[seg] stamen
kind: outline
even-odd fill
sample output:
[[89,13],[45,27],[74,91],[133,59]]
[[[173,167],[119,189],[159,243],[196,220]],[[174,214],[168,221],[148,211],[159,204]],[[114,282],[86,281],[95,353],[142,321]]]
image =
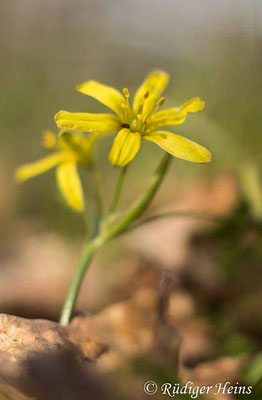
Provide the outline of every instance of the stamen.
[[149,114],[146,114],[143,119],[143,124],[146,124],[147,123],[149,118]]
[[152,115],[158,111],[159,107],[161,107],[164,103],[166,99],[165,97],[161,97],[157,102],[157,104],[155,108],[156,109],[153,109],[149,115],[149,117],[150,119]]
[[165,97],[161,97],[158,101],[157,103],[158,107],[161,107],[164,103],[166,99]]
[[129,90],[126,88],[124,88],[123,91],[124,96],[128,99],[130,96]]
[[[144,131],[145,127],[144,125],[146,124],[150,115],[151,114],[147,114],[143,116],[144,101],[142,101],[138,109],[137,120],[141,121],[140,125],[142,121],[142,125],[140,128],[141,130],[142,128],[142,132]],[[146,100],[149,96],[149,91],[147,90],[144,94],[144,100]]]
[[121,105],[124,109],[125,119],[127,123],[129,121],[130,113],[130,109],[129,100],[130,94],[128,89],[126,88],[124,88],[123,91],[124,97],[125,95],[125,100],[124,104],[122,103]]
[[[150,113],[145,115],[143,119],[143,125],[142,133],[144,133],[146,129],[146,124],[147,124],[154,113],[157,112],[158,108],[162,106],[164,103],[166,99],[165,97],[161,97],[157,102],[155,109],[153,109]],[[139,118],[139,116],[136,117]]]
[[[143,113],[144,101],[142,101],[139,106],[138,109],[138,115],[139,115]],[[149,91],[146,91],[144,95],[144,100],[148,98],[149,96]]]

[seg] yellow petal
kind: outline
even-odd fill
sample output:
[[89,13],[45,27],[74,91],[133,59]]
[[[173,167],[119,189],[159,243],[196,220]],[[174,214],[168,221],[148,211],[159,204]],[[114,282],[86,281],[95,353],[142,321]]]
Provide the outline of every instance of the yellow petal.
[[162,110],[152,115],[151,120],[154,121],[163,118],[168,118],[166,117],[175,118],[180,118],[184,116],[185,114],[190,113],[195,113],[203,110],[205,103],[200,98],[196,97],[189,100],[178,107],[173,107],[168,109]]
[[122,106],[124,102],[124,98],[119,91],[109,86],[100,83],[93,80],[85,82],[77,87],[76,89],[80,92],[87,95],[91,96],[117,113],[122,120],[124,117],[124,110]]
[[148,131],[157,129],[162,126],[168,126],[182,124],[185,120],[189,112],[190,113],[195,113],[203,110],[205,103],[198,98],[192,98],[181,106],[179,107],[175,107],[163,110],[156,113],[152,115],[148,124]]
[[118,132],[115,138],[109,155],[109,159],[112,164],[119,167],[123,167],[129,163],[133,159],[137,153],[140,147],[141,143],[141,134],[137,132],[133,132],[125,128]]
[[115,116],[111,114],[102,114],[80,113],[73,113],[62,110],[55,115],[55,120],[59,128],[65,128],[73,130],[89,132],[105,132],[118,131],[121,126],[121,121]]
[[23,165],[17,169],[15,175],[15,179],[20,182],[22,182],[41,174],[47,171],[55,166],[64,160],[65,156],[64,154],[59,152],[60,153],[53,153],[53,154],[46,157],[35,162]]
[[143,103],[143,115],[150,113],[154,107],[158,99],[165,88],[167,84],[169,79],[169,75],[165,72],[161,71],[154,71],[148,76],[138,89],[136,93],[134,98],[133,109],[135,114],[141,113],[141,106]]
[[170,132],[164,131],[157,131],[143,137],[143,139],[154,142],[166,151],[172,155],[179,158],[190,161],[200,163],[206,163],[211,161],[211,154],[207,149],[200,145],[190,140],[176,134]]
[[193,98],[183,104],[182,106],[177,108],[176,112],[180,113],[180,108],[182,113],[194,113],[199,112],[203,110],[205,106],[205,102],[203,101],[198,97],[194,98]]
[[60,190],[69,206],[75,210],[79,212],[84,211],[84,199],[81,182],[77,170],[76,164],[72,162],[67,162],[58,166],[56,170],[56,176],[58,185]]
[[164,126],[171,126],[183,124],[185,121],[187,116],[185,114],[183,117],[179,118],[165,118],[154,121],[154,123],[151,119],[150,121],[147,125],[147,127],[146,131],[149,133],[158,129]]

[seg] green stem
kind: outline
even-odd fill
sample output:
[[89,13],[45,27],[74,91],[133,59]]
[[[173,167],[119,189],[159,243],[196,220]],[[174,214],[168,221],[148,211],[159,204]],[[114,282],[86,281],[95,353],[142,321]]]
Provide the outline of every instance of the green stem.
[[114,196],[112,204],[109,211],[109,215],[113,214],[115,211],[118,205],[122,191],[124,183],[126,176],[128,166],[126,166],[121,169],[121,171],[118,180]]
[[69,288],[66,299],[63,306],[59,323],[64,326],[68,325],[71,317],[72,312],[74,308],[79,290],[86,271],[91,262],[94,255],[98,248],[102,246],[103,242],[98,237],[93,240],[86,245],[78,267],[72,282]]
[[106,235],[106,239],[108,240],[118,235],[124,231],[126,227],[140,217],[150,204],[152,201],[164,178],[170,164],[172,158],[170,154],[166,153],[162,159],[149,184],[145,192],[137,202],[123,215],[115,222]]
[[102,189],[101,178],[100,174],[96,171],[93,171],[94,183],[95,191],[95,195],[97,206],[97,208],[99,219],[103,216],[103,194]]
[[172,157],[168,154],[165,154],[158,167],[143,196],[121,217],[111,225],[105,225],[104,228],[99,235],[86,245],[84,252],[70,287],[61,313],[60,324],[65,326],[69,323],[71,316],[83,278],[87,269],[91,262],[94,255],[99,248],[108,241],[122,233],[130,223],[134,222],[138,218],[139,218],[149,205],[153,199],[166,173]]
[[95,237],[96,237],[99,230],[100,223],[102,219],[103,215],[103,194],[101,181],[101,177],[98,171],[92,166],[91,170],[93,179],[94,193],[94,202],[93,207],[88,207],[86,215],[87,237],[87,242],[91,241]]

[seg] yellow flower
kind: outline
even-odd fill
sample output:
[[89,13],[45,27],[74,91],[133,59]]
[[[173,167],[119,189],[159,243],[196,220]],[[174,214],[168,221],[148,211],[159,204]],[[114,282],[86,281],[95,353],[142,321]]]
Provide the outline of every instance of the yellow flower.
[[130,105],[129,98],[130,96],[127,88],[123,88],[123,95],[115,89],[92,80],[88,81],[77,87],[77,90],[96,99],[114,111],[118,115],[108,114],[72,113],[65,111],[61,111],[56,114],[55,119],[58,127],[89,132],[100,132],[117,131],[109,157],[112,164],[121,167],[127,165],[135,156],[139,150],[141,145],[141,140],[147,140],[155,143],[169,153],[179,158],[193,162],[204,163],[211,161],[211,154],[206,148],[183,137],[168,131],[160,130],[161,127],[166,126],[178,125],[184,123],[188,114],[201,111],[204,107],[204,102],[197,98],[193,98],[179,107],[170,108],[160,111],[157,110],[164,104],[165,98],[160,97],[168,82],[169,78],[168,74],[162,71],[153,71],[145,80],[138,89],[135,94],[132,107]]
[[94,141],[97,137],[97,132],[87,136],[81,132],[77,132],[73,134],[66,132],[62,132],[57,139],[55,133],[46,130],[43,137],[43,145],[47,148],[56,148],[57,150],[50,155],[30,164],[26,164],[18,168],[15,175],[17,181],[22,182],[41,174],[56,166],[56,178],[58,186],[68,205],[75,210],[80,212],[84,210],[84,197],[80,178],[77,169],[77,165],[85,167],[89,167],[91,163],[91,152]]

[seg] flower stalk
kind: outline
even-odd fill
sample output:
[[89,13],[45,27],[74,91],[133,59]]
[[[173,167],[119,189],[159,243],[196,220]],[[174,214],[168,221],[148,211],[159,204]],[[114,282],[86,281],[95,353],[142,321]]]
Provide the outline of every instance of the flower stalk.
[[124,182],[126,177],[127,171],[128,166],[126,166],[121,169],[115,192],[112,204],[109,211],[109,215],[112,215],[115,211],[118,205],[121,195],[123,188]]
[[103,243],[99,237],[96,238],[87,243],[84,249],[83,254],[80,260],[80,262],[73,279],[68,291],[68,293],[62,309],[61,316],[59,322],[62,326],[66,326],[70,321],[71,315],[75,305],[76,301],[81,285],[83,279],[86,271],[91,262],[94,255],[98,248],[102,246]]
[[[138,201],[126,212],[117,220],[110,225],[102,223],[103,228],[94,239],[87,243],[85,247],[78,267],[68,292],[62,311],[60,319],[60,324],[65,326],[69,323],[85,273],[98,249],[102,247],[105,243],[121,234],[135,221],[141,216],[151,203],[157,192],[166,174],[171,161],[171,157],[167,152],[163,157],[144,193]],[[115,192],[122,192],[119,189],[119,181]],[[122,182],[126,174],[122,174]],[[123,183],[123,181],[120,185],[120,189]]]
[[140,217],[148,207],[152,201],[160,186],[165,176],[172,159],[172,157],[167,152],[163,157],[160,163],[146,189],[145,192],[137,202],[123,215],[119,218],[107,233],[108,239],[110,239],[124,232],[129,225]]

